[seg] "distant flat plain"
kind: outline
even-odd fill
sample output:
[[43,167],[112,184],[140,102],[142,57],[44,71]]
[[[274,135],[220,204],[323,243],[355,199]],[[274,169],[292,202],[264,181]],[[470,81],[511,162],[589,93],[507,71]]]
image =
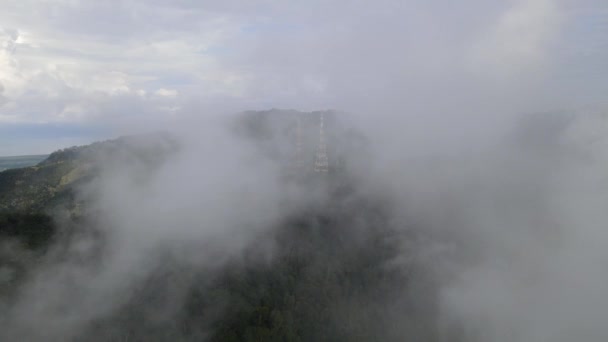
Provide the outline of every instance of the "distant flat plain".
[[0,172],[9,169],[26,167],[35,165],[45,159],[49,155],[27,155],[25,156],[16,156],[0,157]]

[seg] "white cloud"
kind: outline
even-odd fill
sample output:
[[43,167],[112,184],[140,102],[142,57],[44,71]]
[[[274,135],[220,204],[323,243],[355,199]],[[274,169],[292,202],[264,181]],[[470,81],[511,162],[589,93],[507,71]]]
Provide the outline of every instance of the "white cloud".
[[[238,30],[239,25],[222,13],[208,13],[198,8],[188,8],[161,2],[152,3],[135,1],[128,4],[120,2],[92,3],[73,1],[24,1],[18,6],[14,3],[0,0],[3,10],[0,14],[0,22],[16,29],[0,29],[0,82],[4,88],[0,98],[5,105],[0,108],[0,120],[14,122],[46,122],[72,120],[102,120],[117,117],[114,113],[100,113],[100,102],[114,101],[124,104],[124,96],[138,97],[140,101],[148,101],[147,111],[166,112],[165,104],[155,104],[153,99],[144,94],[155,94],[162,97],[175,97],[179,91],[175,86],[167,86],[166,80],[190,86],[208,88],[207,93],[235,94],[230,83],[222,82],[226,74],[215,58],[206,52]],[[77,108],[83,111],[78,115],[74,115]]]
[[[468,0],[457,7],[444,0],[382,1],[378,2],[316,1],[288,5],[269,1],[249,2],[234,0],[225,2],[123,1],[110,0],[102,2],[22,0],[18,2],[1,0],[0,23],[8,29],[0,30],[0,82],[3,86],[0,121],[45,122],[75,120],[94,122],[109,121],[129,115],[133,118],[162,116],[166,108],[192,108],[191,102],[221,110],[269,107],[293,107],[308,109],[331,107],[358,111],[377,110],[378,106],[418,108],[444,113],[467,103],[479,103],[475,97],[497,97],[508,93],[515,99],[526,93],[521,86],[530,83],[537,71],[545,69],[557,75],[550,67],[556,42],[563,38],[562,21],[565,0],[513,0],[498,2]],[[597,9],[599,0],[580,0]],[[506,81],[495,87],[495,78]],[[549,89],[538,80],[537,88]],[[123,114],[105,113],[110,108]],[[175,110],[172,118],[180,118],[180,112]],[[513,99],[505,98],[501,104],[508,104]],[[134,113],[144,107],[147,113]]]
[[4,87],[2,83],[0,81],[0,108],[7,100],[3,93],[4,93]]
[[16,48],[19,35],[17,30],[4,28],[0,28],[0,81],[3,85],[3,89],[7,97],[19,91],[23,87],[24,79],[23,75],[20,73],[17,60],[15,59],[14,54]]
[[166,97],[173,98],[177,96],[178,95],[178,91],[173,89],[160,88],[154,93],[157,95],[162,97]]
[[502,75],[508,73],[537,66],[547,62],[549,45],[558,35],[561,22],[561,12],[557,0],[518,0],[513,2],[512,7],[500,15],[494,27],[484,34],[474,46],[472,53],[472,60],[473,68],[481,68],[486,73]]

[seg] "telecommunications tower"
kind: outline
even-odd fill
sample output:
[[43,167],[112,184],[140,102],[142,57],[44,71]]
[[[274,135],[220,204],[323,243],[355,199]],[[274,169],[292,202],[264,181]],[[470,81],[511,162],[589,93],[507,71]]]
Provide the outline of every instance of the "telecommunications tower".
[[324,114],[321,112],[320,117],[319,142],[315,158],[314,169],[315,172],[322,172],[326,173],[329,169],[329,164],[327,152],[327,147],[324,128]]

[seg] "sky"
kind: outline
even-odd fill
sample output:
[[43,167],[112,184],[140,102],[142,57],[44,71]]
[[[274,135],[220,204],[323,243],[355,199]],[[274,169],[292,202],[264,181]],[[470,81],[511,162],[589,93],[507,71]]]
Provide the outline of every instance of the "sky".
[[179,126],[196,118],[251,109],[288,108],[307,110],[330,108],[362,113],[373,119],[376,112],[392,112],[409,119],[418,130],[435,121],[450,126],[466,112],[469,127],[497,121],[502,112],[523,113],[605,106],[608,87],[608,2],[601,0],[469,0],[456,2],[447,0],[311,1],[238,0],[216,1],[115,0],[101,1],[60,0],[0,0],[0,155],[36,154],[122,135]]

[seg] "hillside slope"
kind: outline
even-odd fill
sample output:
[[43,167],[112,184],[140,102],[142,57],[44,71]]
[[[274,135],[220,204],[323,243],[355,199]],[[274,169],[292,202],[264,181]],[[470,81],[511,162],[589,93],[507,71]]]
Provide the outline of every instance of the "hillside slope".
[[53,153],[36,165],[27,167],[7,170],[0,172],[0,213],[17,212],[47,212],[60,205],[68,209],[74,209],[77,204],[74,197],[74,190],[77,185],[87,182],[94,178],[102,168],[119,163],[136,163],[140,162],[151,168],[158,164],[170,153],[177,148],[175,140],[167,133],[125,137],[107,141],[94,143],[90,145],[70,147]]
[[[231,142],[247,147],[246,165],[269,159],[279,172],[261,174],[251,167],[215,175],[226,167],[209,170],[211,160],[195,150],[181,156],[201,158],[195,161],[178,159],[175,168],[164,167],[161,179],[144,175],[168,165],[179,146],[169,134],[125,138],[57,151],[36,166],[0,172],[0,234],[0,273],[7,269],[10,275],[0,285],[0,340],[147,341],[212,341],[223,342],[402,341],[405,336],[414,340],[437,341],[435,287],[426,271],[412,259],[407,246],[415,238],[404,222],[395,219],[390,202],[380,194],[363,189],[351,172],[366,155],[365,140],[355,131],[341,125],[333,112],[270,111],[246,113],[236,119]],[[95,213],[83,190],[106,171],[110,176],[97,191],[118,191],[108,204]],[[319,122],[327,118],[326,135],[330,166],[325,172],[313,169],[320,137]],[[281,200],[278,207],[256,206],[249,203],[264,201],[265,192],[274,192]],[[254,221],[268,214],[250,209],[276,208],[276,217],[257,228]],[[6,237],[17,237],[24,249],[9,248]],[[275,182],[276,188],[252,187],[258,182]],[[300,168],[294,173],[294,157],[301,153]],[[241,183],[238,177],[252,178],[252,183]],[[217,188],[211,183],[220,181],[225,186]],[[70,219],[57,221],[65,212]],[[34,320],[40,329],[29,329]],[[243,220],[230,220],[239,215]]]

